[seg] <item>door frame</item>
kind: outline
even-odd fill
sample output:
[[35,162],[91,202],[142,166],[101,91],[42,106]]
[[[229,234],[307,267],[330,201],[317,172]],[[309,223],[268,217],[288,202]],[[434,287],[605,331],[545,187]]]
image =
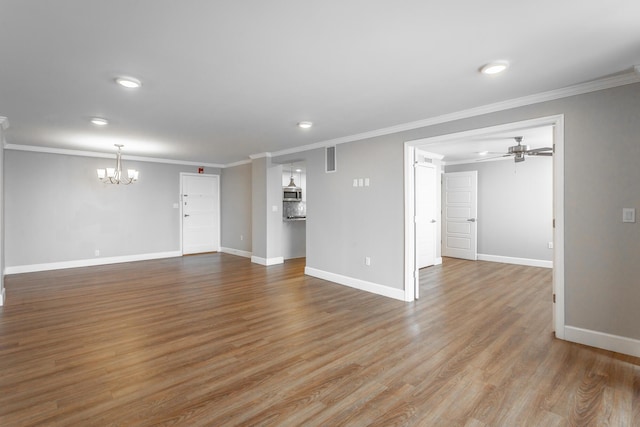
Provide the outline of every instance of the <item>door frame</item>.
[[404,301],[415,301],[415,286],[419,286],[419,271],[416,267],[414,208],[415,186],[415,179],[413,171],[413,165],[416,160],[416,152],[417,148],[428,150],[428,145],[446,142],[451,142],[463,138],[479,136],[501,132],[511,132],[528,128],[546,126],[552,126],[554,142],[553,171],[553,216],[555,224],[553,235],[554,244],[553,265],[553,292],[555,299],[553,306],[553,325],[556,338],[564,339],[565,333],[565,303],[564,242],[565,238],[564,223],[564,115],[560,114],[470,130],[437,136],[408,141],[404,142],[404,194],[405,206],[404,291]]
[[222,246],[221,223],[221,208],[220,201],[221,197],[220,190],[220,174],[207,174],[184,172],[179,172],[179,192],[178,196],[179,202],[179,216],[178,220],[179,236],[179,250],[183,257],[184,256],[183,245],[183,205],[184,207],[182,189],[183,187],[184,177],[188,176],[205,177],[216,177],[217,195],[218,235],[218,248],[217,250],[219,253]]

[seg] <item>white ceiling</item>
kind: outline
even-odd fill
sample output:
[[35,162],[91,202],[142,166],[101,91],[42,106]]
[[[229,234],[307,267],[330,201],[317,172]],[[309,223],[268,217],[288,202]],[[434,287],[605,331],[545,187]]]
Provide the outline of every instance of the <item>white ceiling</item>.
[[[416,121],[509,99],[552,90],[630,70],[640,59],[640,2],[633,0],[587,1],[581,0],[538,0],[525,3],[511,0],[490,0],[479,2],[349,0],[313,2],[294,0],[259,1],[161,0],[0,0],[0,116],[8,117],[7,143],[70,149],[112,152],[114,143],[125,144],[124,154],[208,163],[228,164],[265,151],[273,152]],[[509,60],[512,66],[504,75],[490,77],[479,74],[478,67],[495,59]],[[115,86],[114,77],[127,74],[141,79],[144,86],[135,92]],[[100,129],[88,121],[93,115],[108,118],[111,125]],[[309,131],[296,128],[296,123],[307,119],[315,124]]]

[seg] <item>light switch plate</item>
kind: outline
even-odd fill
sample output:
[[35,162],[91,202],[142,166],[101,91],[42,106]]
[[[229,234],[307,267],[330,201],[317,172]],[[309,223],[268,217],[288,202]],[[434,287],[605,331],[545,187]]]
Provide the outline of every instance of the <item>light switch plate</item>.
[[626,223],[634,223],[636,222],[635,217],[635,208],[623,208],[623,222]]

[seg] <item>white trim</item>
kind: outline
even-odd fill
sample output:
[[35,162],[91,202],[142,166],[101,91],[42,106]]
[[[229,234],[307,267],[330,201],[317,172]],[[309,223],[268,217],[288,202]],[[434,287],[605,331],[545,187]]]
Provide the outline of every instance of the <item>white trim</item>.
[[57,262],[6,267],[5,271],[6,275],[63,269],[94,266],[129,262],[142,261],[157,259],[177,257],[183,256],[180,251],[171,251],[169,252],[163,252],[122,256],[99,258],[86,259],[70,261]]
[[404,147],[404,243],[404,293],[403,300],[412,302],[415,298],[415,289],[419,284],[419,270],[415,268],[417,264],[415,246],[415,219],[414,221],[415,203],[415,176],[413,167],[416,156],[416,148],[408,142],[405,142]]
[[555,225],[553,237],[554,242],[553,269],[553,276],[552,280],[553,292],[556,296],[554,307],[554,330],[557,338],[564,339],[565,319],[565,287],[564,283],[565,277],[564,268],[565,240],[564,223],[564,135],[564,115],[560,115],[555,117],[553,135],[554,139],[553,174],[553,206]]
[[565,340],[602,349],[633,356],[640,357],[640,340],[580,328],[571,326],[565,326]]
[[284,263],[284,258],[282,257],[264,258],[255,256],[251,256],[251,262],[265,266],[269,266],[273,265],[282,264]]
[[251,159],[245,159],[247,160],[243,160],[227,164],[224,165],[224,168],[229,168],[253,163]]
[[[99,158],[114,158],[115,153],[106,153],[69,149],[65,149],[46,147],[17,144],[5,144],[5,149],[9,150],[35,152],[75,156]],[[222,168],[226,167],[222,164],[206,163],[158,158],[126,155],[122,154],[122,160],[138,161],[156,163],[170,164],[194,166],[205,167]]]
[[553,268],[553,261],[533,259],[512,257],[484,254],[478,254],[476,258],[480,261],[484,261],[501,263],[521,265],[527,266],[549,268]]
[[5,293],[5,289],[3,287],[0,293],[0,306],[3,306],[6,299]]
[[407,131],[487,114],[559,99],[640,82],[640,72],[631,71],[617,76],[604,78],[563,88],[540,93],[472,108],[417,121],[357,134],[319,142],[303,146],[283,150],[271,153],[274,157],[283,155],[296,153],[325,147]]
[[443,264],[443,258],[441,257],[436,257],[435,262],[434,266],[435,265],[439,265]]
[[554,329],[557,338],[564,339],[565,318],[564,258],[564,125],[564,114],[556,115],[455,133],[409,141],[404,143],[405,161],[405,275],[404,281],[406,297],[412,294],[412,288],[417,277],[413,240],[415,224],[412,217],[414,177],[410,168],[416,147],[424,148],[432,144],[449,141],[471,136],[476,136],[543,126],[553,126],[555,150],[553,158],[553,201],[555,221],[554,238],[553,281],[553,291],[556,296],[556,302],[554,306]]
[[253,160],[266,157],[267,158],[268,158],[272,157],[272,153],[268,152],[264,152],[262,153],[252,154],[249,156],[251,160]]
[[483,159],[474,159],[455,161],[443,161],[443,165],[448,166],[467,164],[480,163],[486,163],[498,161],[504,161],[506,160],[513,161],[513,157],[504,157],[500,157]]
[[9,127],[9,122],[7,118],[3,116],[0,116],[0,129],[5,130]]
[[220,250],[221,252],[247,258],[251,258],[252,256],[252,252],[236,249],[225,247],[221,247]]
[[315,277],[342,285],[380,295],[398,300],[405,301],[405,292],[401,289],[397,289],[367,281],[337,274],[309,267],[305,267],[304,274]]

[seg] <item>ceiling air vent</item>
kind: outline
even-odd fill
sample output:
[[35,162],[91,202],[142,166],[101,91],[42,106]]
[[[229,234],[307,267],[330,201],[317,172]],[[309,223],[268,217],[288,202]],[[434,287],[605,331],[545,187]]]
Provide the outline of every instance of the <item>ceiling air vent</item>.
[[330,146],[325,148],[326,159],[325,166],[325,172],[328,173],[332,172],[336,172],[337,168],[336,163],[336,147],[334,146]]

